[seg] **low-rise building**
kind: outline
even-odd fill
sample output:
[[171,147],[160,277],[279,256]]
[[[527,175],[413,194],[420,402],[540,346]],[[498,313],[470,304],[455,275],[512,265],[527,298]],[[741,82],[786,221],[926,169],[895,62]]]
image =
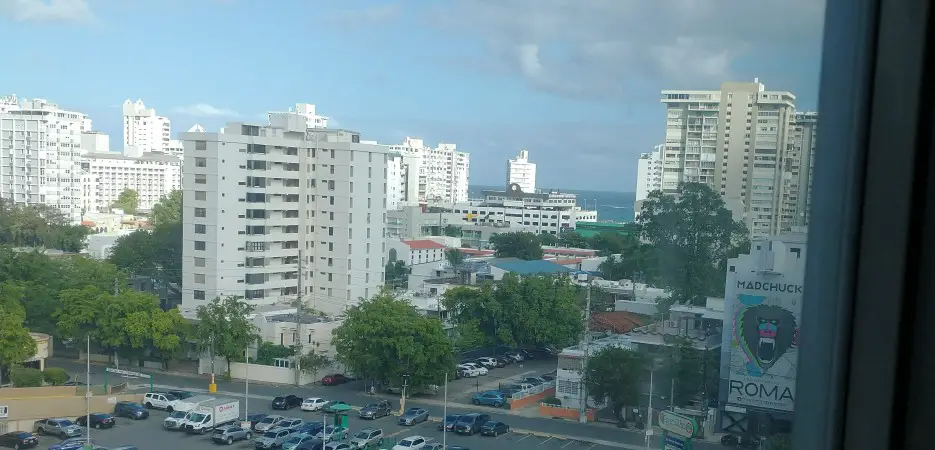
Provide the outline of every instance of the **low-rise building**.
[[430,239],[404,240],[394,240],[388,239],[387,242],[388,253],[387,262],[402,261],[408,266],[413,266],[421,264],[437,262],[445,260],[445,245]]

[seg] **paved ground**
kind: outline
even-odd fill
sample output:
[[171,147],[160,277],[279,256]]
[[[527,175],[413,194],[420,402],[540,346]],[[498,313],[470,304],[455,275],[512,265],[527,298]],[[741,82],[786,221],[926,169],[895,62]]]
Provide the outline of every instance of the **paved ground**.
[[[509,411],[448,401],[447,410],[453,413],[462,413],[483,411],[491,414],[492,419],[505,422],[520,434],[530,434],[530,437],[514,436],[503,436],[498,439],[476,437],[453,437],[452,442],[470,447],[483,446],[487,450],[513,450],[520,448],[564,449],[569,450],[593,447],[588,450],[603,450],[611,448],[625,448],[633,450],[645,448],[645,438],[641,432],[620,429],[604,424],[581,424],[576,422],[545,418],[522,416]],[[92,431],[92,437],[100,435],[99,441],[104,445],[137,445],[142,449],[182,448],[195,450],[212,444],[205,437],[177,435],[161,429],[163,413],[155,412],[148,421],[133,423],[121,418],[114,430]],[[304,397],[320,397],[330,400],[341,400],[360,407],[377,399],[365,394],[363,384],[357,382],[333,387],[311,386],[302,387],[249,384],[249,412],[266,412],[273,396],[285,393],[292,393]],[[205,393],[208,380],[183,376],[157,374],[154,381],[157,390],[173,388]],[[427,399],[410,398],[406,405],[425,407],[433,418],[441,417],[446,407],[441,394]],[[239,381],[219,382],[217,395],[244,399],[245,384]],[[441,435],[434,426],[422,425],[415,430],[396,433],[394,437],[404,437],[418,432],[429,438],[441,440]],[[62,367],[74,373],[84,372],[84,365],[78,362],[56,359],[47,363],[48,366]],[[401,431],[389,417],[376,421],[388,434]],[[92,365],[91,384],[99,384],[103,377],[104,367]],[[721,445],[705,442],[697,442],[692,445],[697,450],[713,450]],[[474,379],[456,380],[451,386],[462,385],[462,390],[469,390]],[[321,418],[317,413],[305,413],[295,409],[291,414],[308,419]],[[129,379],[141,391],[149,390],[144,379]],[[364,426],[354,417],[350,424],[351,432]],[[496,370],[486,377],[485,383],[496,383]],[[378,396],[389,400],[398,407],[399,396]],[[45,448],[54,441],[44,437],[39,448]],[[654,438],[650,447],[659,449],[662,445],[658,438]],[[456,389],[449,386],[449,400]],[[240,444],[241,448],[249,448],[248,444]],[[519,369],[518,364],[510,367]]]
[[[448,402],[471,403],[472,397],[475,393],[493,389],[498,389],[501,385],[505,386],[513,383],[522,377],[536,376],[556,370],[556,363],[554,359],[535,360],[512,364],[506,367],[489,370],[488,375],[471,378],[466,378],[450,381],[448,388]],[[442,398],[441,394],[428,398]]]

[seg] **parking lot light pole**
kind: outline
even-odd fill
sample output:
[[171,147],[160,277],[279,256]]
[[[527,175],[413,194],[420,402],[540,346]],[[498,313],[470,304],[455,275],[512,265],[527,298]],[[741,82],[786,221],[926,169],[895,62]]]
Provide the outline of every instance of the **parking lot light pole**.
[[90,432],[91,428],[91,395],[92,397],[90,379],[90,335],[87,336],[86,371],[86,391],[85,393],[87,406],[86,427],[86,448],[90,449],[92,448]]
[[446,371],[445,375],[444,394],[444,401],[442,421],[443,441],[442,449],[444,450],[447,449],[446,443],[447,431],[447,392],[448,374]]

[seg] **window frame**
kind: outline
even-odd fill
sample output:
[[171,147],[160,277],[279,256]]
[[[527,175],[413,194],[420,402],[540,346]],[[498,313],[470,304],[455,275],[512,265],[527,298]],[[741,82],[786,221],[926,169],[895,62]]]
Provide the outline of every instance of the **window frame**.
[[924,46],[933,33],[928,0],[828,0],[826,7],[819,111],[821,120],[816,149],[809,246],[802,317],[806,337],[799,354],[794,428],[794,449],[849,449],[920,448],[928,443],[935,388],[928,380],[935,357],[917,342],[935,341],[935,334],[928,322],[935,313],[931,294],[935,293],[935,277],[927,276],[935,267],[935,241],[925,230],[935,219],[935,181],[927,184],[927,177],[934,173],[932,154],[933,113],[926,106],[932,103],[933,76],[923,69],[935,50]]

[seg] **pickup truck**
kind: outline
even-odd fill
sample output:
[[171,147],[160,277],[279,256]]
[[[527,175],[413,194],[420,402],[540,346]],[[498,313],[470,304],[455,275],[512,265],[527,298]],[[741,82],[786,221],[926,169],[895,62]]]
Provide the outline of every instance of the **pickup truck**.
[[83,432],[83,429],[70,420],[63,418],[49,418],[39,420],[34,423],[34,431],[40,435],[47,435],[49,434],[58,436],[64,439],[81,436]]

